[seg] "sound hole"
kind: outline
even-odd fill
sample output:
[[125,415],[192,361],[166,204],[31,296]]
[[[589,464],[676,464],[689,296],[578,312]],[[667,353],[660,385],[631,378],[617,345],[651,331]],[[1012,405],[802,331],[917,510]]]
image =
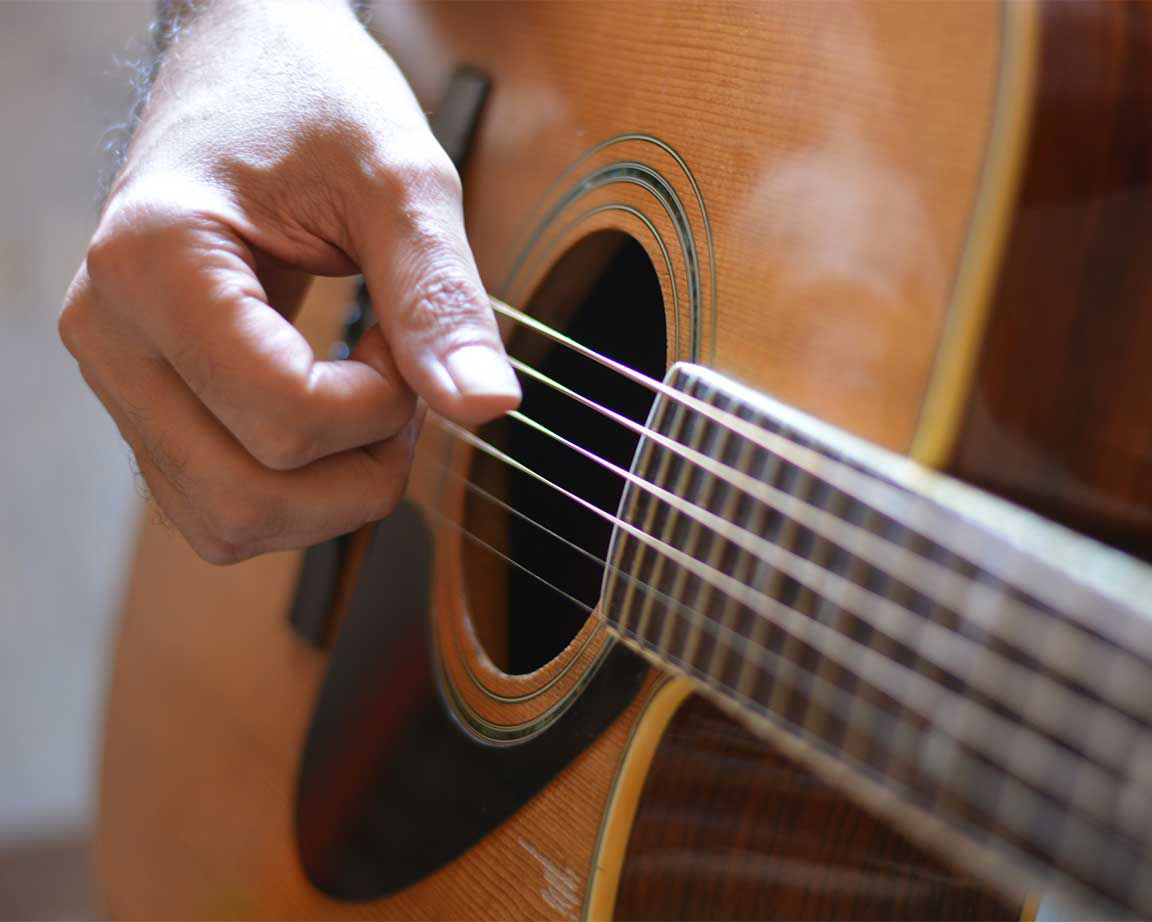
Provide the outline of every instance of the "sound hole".
[[[597,601],[612,527],[608,521],[543,483],[479,451],[471,464],[465,514],[464,565],[472,620],[482,646],[495,665],[509,674],[535,671],[559,654],[580,630]],[[664,375],[667,350],[665,315],[659,280],[643,246],[621,232],[601,231],[581,240],[554,266],[524,310],[593,349],[659,380]],[[615,516],[624,486],[623,478],[544,434],[509,418],[482,427],[478,434],[537,473]],[[598,404],[643,423],[653,400],[652,392],[526,328],[518,326],[508,344],[510,354]],[[523,414],[623,469],[629,469],[639,438],[633,431],[523,373]]]

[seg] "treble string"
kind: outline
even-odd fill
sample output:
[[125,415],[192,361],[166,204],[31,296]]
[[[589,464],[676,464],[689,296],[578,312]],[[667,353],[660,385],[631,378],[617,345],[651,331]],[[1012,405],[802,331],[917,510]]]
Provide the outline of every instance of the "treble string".
[[[873,734],[898,754],[913,758],[924,755],[923,739],[896,714],[828,680],[762,644],[757,643],[724,624],[705,619],[699,626],[716,636],[716,641],[745,656],[750,652],[758,669],[770,672],[771,681],[800,694],[830,714],[851,720],[858,731],[862,720],[881,731]],[[795,621],[783,628],[842,666],[852,662],[851,671],[901,704],[902,710],[917,713],[931,725],[940,725],[942,719],[944,699],[936,701],[909,687],[919,676],[897,663],[869,661],[862,663],[850,655],[833,653],[806,633],[797,633]],[[659,596],[664,603],[691,618],[698,614],[683,601],[598,557],[482,488],[442,462],[440,467],[475,493],[552,536],[647,593]],[[644,652],[716,688],[719,693],[731,695],[764,713],[764,703],[667,650],[652,651],[648,640],[625,626],[608,621],[609,628],[633,642]],[[460,531],[464,536],[556,592],[584,612],[606,622],[602,611],[581,601],[468,529],[463,523],[435,509],[435,516]],[[1042,754],[1032,751],[1041,761],[1032,760],[1011,769],[1017,777],[1056,796],[1067,793],[1052,770],[1053,760],[1060,761],[1058,750]],[[997,765],[1003,753],[970,722],[963,722],[960,734],[949,728],[945,733]],[[989,770],[978,757],[957,749],[948,753],[950,770],[988,774]],[[1008,724],[987,708],[965,701],[965,708],[980,707],[991,721],[1006,723],[1006,729],[1037,737],[1027,743],[1045,744],[1047,740],[1022,727]],[[810,731],[787,720],[782,714],[766,715],[824,746],[828,745]],[[1107,827],[1112,817],[1089,810],[1087,823]],[[1022,787],[1023,796],[1043,805],[1043,799]],[[940,685],[937,690],[956,699],[955,693]],[[894,681],[893,671],[903,673],[903,684]]]

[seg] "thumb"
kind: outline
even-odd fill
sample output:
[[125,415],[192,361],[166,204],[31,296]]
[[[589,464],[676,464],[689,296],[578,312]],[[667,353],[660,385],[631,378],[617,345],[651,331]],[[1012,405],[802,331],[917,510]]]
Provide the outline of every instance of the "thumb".
[[385,240],[377,233],[360,251],[361,263],[378,317],[398,370],[410,387],[436,412],[464,424],[479,424],[518,406],[521,396],[520,386],[506,356],[499,331],[466,238],[457,191],[455,199],[450,195],[440,196],[433,207],[408,210],[392,226]]

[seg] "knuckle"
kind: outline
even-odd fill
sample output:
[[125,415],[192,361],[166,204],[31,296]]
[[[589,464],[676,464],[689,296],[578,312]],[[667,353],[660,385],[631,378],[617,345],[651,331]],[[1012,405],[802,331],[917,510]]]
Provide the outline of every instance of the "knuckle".
[[435,195],[457,201],[462,198],[462,183],[458,170],[442,149],[437,148],[435,152],[428,156],[420,165],[415,176],[416,183],[429,195]]
[[197,536],[188,538],[188,543],[196,554],[205,562],[215,566],[228,566],[239,563],[248,558],[232,545],[214,538]]
[[416,332],[425,333],[437,339],[453,336],[462,339],[475,339],[477,331],[487,333],[489,324],[485,312],[487,308],[482,290],[463,268],[450,264],[436,267],[426,273],[412,288],[405,313],[409,328]]
[[438,144],[416,146],[404,156],[391,155],[382,172],[393,199],[401,203],[413,203],[419,207],[426,207],[427,203],[458,202],[462,197],[462,183],[458,172],[451,160]]
[[81,299],[71,299],[65,305],[58,318],[57,325],[59,337],[67,350],[74,356],[79,357],[87,321],[87,312]]
[[235,562],[255,555],[261,542],[272,529],[272,515],[259,501],[234,492],[207,505],[204,511],[204,518],[208,528],[207,540],[215,549],[225,551],[224,556]]
[[104,221],[90,242],[86,252],[85,262],[89,278],[94,289],[101,291],[115,291],[122,287],[139,269],[146,253],[144,242],[156,232],[152,222],[144,220],[138,209],[121,208],[115,216]]
[[100,230],[91,241],[86,253],[86,264],[89,277],[94,287],[98,289],[106,289],[115,287],[129,270],[133,259],[131,252],[131,242],[128,235],[114,230]]
[[130,285],[169,242],[169,235],[179,226],[181,219],[174,206],[144,198],[117,202],[101,222],[86,251],[85,263],[92,288],[99,292],[118,292]]
[[392,456],[388,463],[373,462],[373,488],[370,493],[371,500],[365,507],[366,521],[374,521],[385,518],[393,511],[406,493],[410,471],[410,459],[406,453],[403,457]]
[[314,460],[315,438],[304,424],[298,423],[291,426],[282,426],[276,429],[263,432],[245,443],[251,455],[263,466],[274,471],[288,471],[302,467]]

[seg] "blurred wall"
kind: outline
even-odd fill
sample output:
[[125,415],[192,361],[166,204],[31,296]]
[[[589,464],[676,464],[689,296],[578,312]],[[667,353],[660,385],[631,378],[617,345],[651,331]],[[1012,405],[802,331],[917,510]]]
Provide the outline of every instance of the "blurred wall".
[[[56,313],[97,218],[99,176],[109,162],[104,150],[108,128],[124,118],[130,102],[128,61],[140,54],[151,9],[150,0],[15,0],[0,0],[0,918],[64,917],[76,911],[67,904],[61,861],[81,862],[92,805],[104,671],[123,572],[130,549],[136,492],[128,452],[55,336]],[[55,889],[56,909],[37,903],[40,882]]]

